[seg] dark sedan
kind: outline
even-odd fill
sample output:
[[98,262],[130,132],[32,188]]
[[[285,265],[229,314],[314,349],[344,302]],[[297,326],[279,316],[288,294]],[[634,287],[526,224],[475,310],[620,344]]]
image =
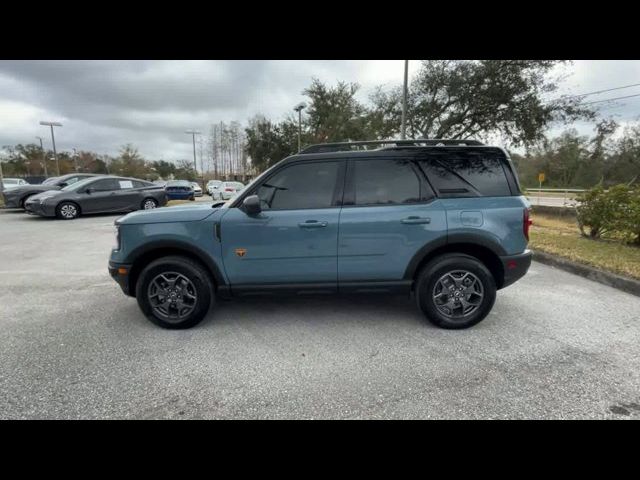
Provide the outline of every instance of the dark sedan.
[[132,178],[109,176],[100,176],[83,180],[58,190],[49,191],[30,197],[25,204],[26,212],[51,217],[57,216],[62,219],[73,219],[82,214],[117,212],[125,212],[143,209],[151,209],[166,205],[167,199],[164,189],[150,182]]
[[5,208],[25,208],[25,203],[29,197],[47,191],[56,191],[90,177],[96,177],[96,174],[78,173],[74,173],[56,177],[50,177],[41,184],[32,184],[15,187],[4,192]]

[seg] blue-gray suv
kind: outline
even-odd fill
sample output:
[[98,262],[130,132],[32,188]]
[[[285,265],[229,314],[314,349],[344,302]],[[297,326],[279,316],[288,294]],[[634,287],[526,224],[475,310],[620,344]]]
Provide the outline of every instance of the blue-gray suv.
[[273,166],[250,183],[240,195],[223,204],[190,205],[130,213],[116,220],[117,244],[110,255],[109,272],[127,295],[136,297],[142,311],[153,322],[165,328],[188,328],[203,320],[215,299],[261,294],[394,293],[412,294],[427,319],[442,328],[466,328],[479,322],[491,311],[497,292],[525,275],[531,263],[531,252],[527,249],[530,205],[521,192],[517,176],[508,154],[502,149],[471,141],[445,140],[414,140],[313,145]]

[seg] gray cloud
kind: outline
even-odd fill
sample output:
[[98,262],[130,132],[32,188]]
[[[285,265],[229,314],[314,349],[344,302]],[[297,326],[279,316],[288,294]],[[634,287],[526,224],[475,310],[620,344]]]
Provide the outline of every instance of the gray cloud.
[[[301,91],[310,84],[312,76],[333,84],[340,80],[360,83],[362,87],[360,97],[364,99],[376,85],[397,86],[402,80],[402,61],[258,61],[0,61],[0,145],[33,142],[36,135],[44,136],[50,145],[48,131],[38,124],[38,120],[59,120],[65,124],[55,133],[59,150],[69,150],[74,147],[113,155],[124,143],[134,143],[146,157],[173,160],[190,157],[190,140],[183,130],[194,127],[206,132],[212,123],[235,120],[243,122],[257,113],[279,119],[290,113],[292,107],[302,99]],[[563,85],[563,92],[579,93],[633,83],[640,77],[640,62],[615,62],[581,61],[567,68],[566,73],[572,73]],[[604,115],[615,114],[620,121],[634,119],[640,102],[629,101],[624,104],[602,110]],[[616,92],[609,95],[640,93],[638,88]],[[415,72],[419,66],[417,61],[411,61],[411,71]],[[589,132],[590,125],[577,125],[581,131]],[[593,99],[609,98],[604,94]]]

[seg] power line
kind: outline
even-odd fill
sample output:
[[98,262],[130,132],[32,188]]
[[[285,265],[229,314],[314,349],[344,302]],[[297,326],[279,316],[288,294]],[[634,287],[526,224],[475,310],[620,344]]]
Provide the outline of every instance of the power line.
[[629,98],[636,97],[640,96],[640,94],[635,94],[633,95],[632,95],[617,97],[601,100],[589,102],[581,104],[582,105],[588,105],[597,103],[613,101],[616,100]]
[[640,86],[640,83],[635,83],[637,84],[634,84],[618,87],[602,90],[590,92],[583,94],[576,95],[572,95],[565,97],[560,97],[563,98],[567,98],[582,97],[611,91],[629,88],[637,86]]

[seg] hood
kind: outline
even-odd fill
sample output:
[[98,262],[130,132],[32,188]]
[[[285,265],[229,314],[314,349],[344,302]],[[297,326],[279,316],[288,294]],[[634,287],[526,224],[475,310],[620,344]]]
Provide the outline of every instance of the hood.
[[63,193],[65,193],[59,190],[47,190],[49,191],[44,191],[40,193],[30,196],[30,199],[37,200],[41,200],[49,198],[54,197]]
[[163,207],[151,210],[141,210],[130,213],[116,220],[116,223],[121,225],[132,224],[144,224],[159,223],[180,222],[201,221],[219,210],[212,208],[211,204],[205,204],[203,205],[185,205],[170,207]]

